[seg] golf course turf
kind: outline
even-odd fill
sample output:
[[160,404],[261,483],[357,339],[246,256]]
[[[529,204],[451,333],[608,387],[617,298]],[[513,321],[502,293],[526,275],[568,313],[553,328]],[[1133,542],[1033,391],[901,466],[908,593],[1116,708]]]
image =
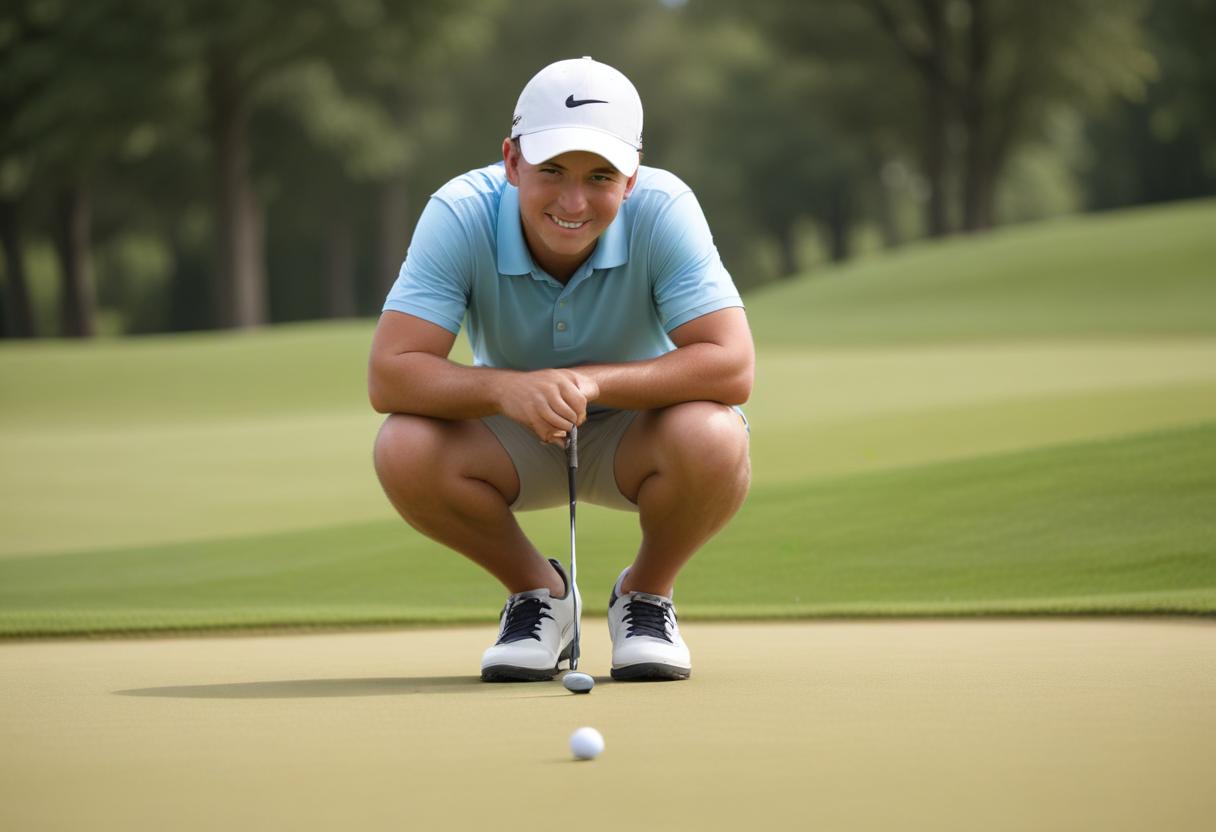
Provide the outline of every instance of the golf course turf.
[[[591,695],[573,696],[557,682],[491,685],[479,682],[475,662],[494,627],[312,634],[270,637],[11,641],[0,646],[0,738],[0,824],[6,829],[122,830],[307,829],[532,829],[542,822],[598,831],[637,825],[676,830],[776,828],[842,830],[1104,830],[1205,830],[1216,807],[1212,745],[1216,724],[1212,621],[1086,619],[691,623],[684,629],[696,664],[690,681],[651,684],[615,683],[607,677],[608,635],[602,620],[586,629],[583,667],[600,680]],[[606,738],[606,751],[594,762],[572,761],[566,739],[581,724],[596,727]]]
[[[1211,613],[1216,610],[1216,442],[1216,203],[1200,202],[1009,229],[972,240],[920,245],[762,291],[746,299],[759,354],[755,395],[746,408],[752,427],[754,487],[737,519],[690,564],[679,585],[680,611],[689,619],[1060,613]],[[502,591],[474,567],[411,531],[391,513],[370,469],[370,445],[380,418],[366,405],[364,374],[372,321],[282,327],[250,334],[198,334],[89,343],[5,344],[0,350],[0,633],[15,636],[213,628],[491,621]],[[602,614],[611,580],[637,546],[636,518],[588,507],[580,516],[580,578],[589,614]],[[545,552],[564,558],[565,534],[561,511],[527,515],[523,522]]]
[[[587,610],[580,668],[598,678],[591,695],[573,696],[558,683],[483,685],[476,671],[504,593],[472,564],[417,535],[392,513],[372,474],[370,445],[382,418],[368,408],[363,382],[372,321],[283,326],[264,331],[0,346],[0,747],[0,829],[515,829],[547,824],[597,829],[1090,830],[1207,829],[1216,813],[1216,649],[1216,237],[1216,203],[1205,202],[1008,229],[981,238],[919,245],[755,293],[746,299],[760,354],[755,391],[749,404],[754,484],[746,506],[681,574],[676,598],[695,666],[691,680],[657,684],[613,682],[604,612],[610,583],[637,545],[636,516],[579,506],[579,580]],[[567,558],[568,528],[563,508],[521,518],[544,553]],[[602,731],[607,749],[593,762],[573,761],[566,740],[582,724]],[[297,633],[287,628],[363,628],[355,631]]]

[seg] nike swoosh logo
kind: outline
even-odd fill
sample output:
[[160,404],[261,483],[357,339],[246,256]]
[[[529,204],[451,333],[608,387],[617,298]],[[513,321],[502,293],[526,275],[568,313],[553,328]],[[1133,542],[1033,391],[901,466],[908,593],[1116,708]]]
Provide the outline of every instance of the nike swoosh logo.
[[574,99],[573,95],[569,95],[565,102],[565,106],[568,108],[573,108],[593,103],[610,103],[606,101],[592,99],[582,100],[578,100]]

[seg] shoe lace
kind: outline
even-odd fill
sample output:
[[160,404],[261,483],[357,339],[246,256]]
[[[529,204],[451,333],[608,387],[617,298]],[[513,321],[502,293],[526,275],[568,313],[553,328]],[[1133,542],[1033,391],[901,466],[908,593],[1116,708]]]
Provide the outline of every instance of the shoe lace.
[[540,641],[539,630],[543,618],[554,619],[548,612],[550,605],[538,598],[509,599],[504,609],[506,619],[497,644],[505,644],[530,638]]
[[635,598],[624,605],[629,612],[624,616],[623,621],[629,624],[626,638],[637,636],[646,636],[663,639],[671,644],[672,640],[667,630],[667,618],[669,611],[674,619],[674,612],[670,605]]

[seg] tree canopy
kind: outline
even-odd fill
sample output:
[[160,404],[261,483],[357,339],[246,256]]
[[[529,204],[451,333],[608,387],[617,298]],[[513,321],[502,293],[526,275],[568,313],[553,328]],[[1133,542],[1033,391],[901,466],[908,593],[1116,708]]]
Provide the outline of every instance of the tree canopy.
[[[720,0],[539,1],[522,6],[499,0],[324,0],[318,3],[121,0],[13,0],[0,9],[0,331],[7,338],[256,326],[277,321],[375,314],[405,252],[411,227],[428,195],[451,176],[497,159],[517,93],[532,74],[550,61],[587,54],[618,67],[636,82],[646,106],[645,163],[670,169],[693,186],[709,217],[725,261],[744,289],[865,250],[1055,213],[1199,195],[1216,191],[1216,62],[1207,37],[1216,21],[1206,0],[1060,0],[1047,4],[994,0],[755,0],[745,8]],[[1049,179],[1024,176],[1032,158]]]

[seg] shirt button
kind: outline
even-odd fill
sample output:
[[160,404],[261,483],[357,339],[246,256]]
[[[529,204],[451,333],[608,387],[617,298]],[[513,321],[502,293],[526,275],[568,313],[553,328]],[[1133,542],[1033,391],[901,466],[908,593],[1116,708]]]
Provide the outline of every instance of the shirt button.
[[556,325],[556,330],[560,332],[564,332],[567,328],[567,324],[563,321],[559,321]]

